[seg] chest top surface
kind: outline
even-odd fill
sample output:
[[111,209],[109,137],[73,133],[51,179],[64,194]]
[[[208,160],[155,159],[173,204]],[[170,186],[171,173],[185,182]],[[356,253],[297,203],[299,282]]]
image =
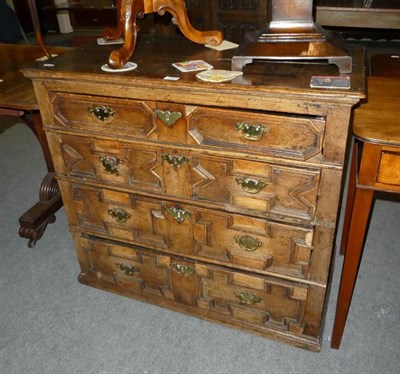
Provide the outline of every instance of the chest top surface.
[[[90,82],[92,88],[97,85],[109,85],[125,87],[160,88],[173,91],[189,89],[202,92],[203,97],[213,94],[224,94],[228,95],[234,91],[238,95],[246,96],[252,94],[259,96],[266,94],[284,95],[311,98],[315,100],[341,102],[353,105],[364,96],[364,53],[362,48],[354,48],[352,52],[353,58],[353,72],[350,77],[351,81],[351,88],[346,90],[341,89],[320,89],[310,88],[310,81],[312,76],[338,76],[339,72],[336,66],[325,63],[304,64],[288,63],[277,63],[272,61],[256,62],[245,67],[242,76],[236,78],[232,81],[223,83],[211,83],[200,81],[196,76],[196,72],[181,72],[171,65],[174,63],[191,60],[204,60],[217,69],[231,70],[231,59],[235,50],[218,51],[191,42],[179,37],[166,39],[145,36],[141,36],[138,41],[138,45],[131,60],[139,66],[135,69],[127,72],[111,73],[102,71],[101,67],[107,62],[107,56],[116,46],[95,46],[75,50],[51,60],[50,65],[40,62],[23,71],[27,77],[37,79],[67,80],[71,82]],[[179,77],[179,81],[167,81],[163,79],[167,76]],[[215,104],[215,95],[211,100],[208,104]]]

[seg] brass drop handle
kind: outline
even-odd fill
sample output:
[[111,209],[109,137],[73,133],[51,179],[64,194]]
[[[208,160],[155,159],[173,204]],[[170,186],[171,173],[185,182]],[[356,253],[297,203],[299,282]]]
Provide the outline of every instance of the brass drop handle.
[[115,110],[109,107],[101,105],[92,105],[91,107],[90,105],[89,112],[92,114],[98,119],[102,121],[104,121],[108,119],[110,117],[114,116],[115,112]]
[[119,208],[113,208],[115,209],[110,209],[109,208],[108,213],[113,219],[119,223],[125,223],[131,216],[126,210]]
[[118,165],[121,163],[121,160],[115,157],[111,156],[99,156],[99,160],[102,164],[106,172],[113,174],[119,175]]
[[249,305],[253,305],[257,303],[259,303],[263,300],[260,297],[254,294],[244,291],[237,291],[233,294],[239,299],[241,303]]
[[195,269],[192,267],[187,265],[183,265],[176,263],[172,263],[171,266],[172,270],[182,276],[186,276],[195,273]]
[[154,110],[154,112],[158,118],[162,120],[168,127],[170,127],[174,125],[176,121],[182,117],[182,114],[179,112],[174,112],[159,110]]
[[116,263],[117,268],[122,271],[125,275],[129,276],[133,276],[135,272],[139,272],[139,268],[136,267],[132,265],[128,264],[120,263]]
[[190,218],[192,215],[192,213],[190,211],[176,207],[170,207],[166,209],[169,215],[170,214],[178,223],[182,223],[186,218]]
[[184,163],[185,163],[189,162],[189,158],[185,157],[187,156],[177,155],[171,155],[164,153],[162,155],[161,153],[161,158],[165,161],[172,165],[175,170],[176,170]]
[[267,186],[267,183],[256,179],[249,178],[245,178],[237,177],[236,182],[241,186],[244,191],[248,193],[255,194],[259,193],[261,190]]
[[235,238],[235,241],[239,244],[242,249],[248,252],[253,252],[257,250],[263,243],[257,239],[250,236],[240,236]]
[[243,137],[249,140],[256,141],[260,139],[266,134],[270,132],[270,128],[266,127],[262,125],[255,125],[249,124],[245,122],[239,122],[236,126],[237,130],[242,132]]

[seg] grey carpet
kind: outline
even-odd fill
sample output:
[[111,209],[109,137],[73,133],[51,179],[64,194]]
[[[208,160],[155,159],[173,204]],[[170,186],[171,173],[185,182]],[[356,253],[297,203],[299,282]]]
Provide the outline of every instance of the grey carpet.
[[13,124],[3,118],[0,122],[0,161],[1,180],[0,189],[1,202],[0,227],[1,278],[0,319],[0,373],[8,374],[19,373],[106,373],[152,373],[218,374],[253,373],[364,373],[399,374],[400,356],[399,254],[400,230],[400,202],[377,200],[373,214],[349,318],[340,350],[330,349],[330,340],[342,259],[337,253],[321,353],[314,353],[262,338],[92,288],[79,284],[76,280],[79,270],[63,209],[57,215],[57,221],[49,227],[34,249],[28,249],[26,240],[18,236],[18,217],[36,201],[39,187],[45,168],[39,145],[29,129],[21,123]]

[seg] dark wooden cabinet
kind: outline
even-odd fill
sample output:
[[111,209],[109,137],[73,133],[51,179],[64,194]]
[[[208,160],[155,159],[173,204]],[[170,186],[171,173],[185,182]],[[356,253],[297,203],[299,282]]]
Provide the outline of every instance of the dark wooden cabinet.
[[208,0],[187,0],[186,3],[190,18],[195,27],[201,29],[218,30],[222,32],[227,40],[238,42],[243,38],[244,34],[261,28],[266,24],[267,18],[267,2],[264,0],[222,0],[218,1]]
[[[200,30],[220,30],[224,35],[225,39],[240,43],[245,33],[263,28],[269,19],[268,0],[185,0],[190,19],[194,27]],[[375,0],[368,2],[361,0],[314,0],[316,21],[323,26],[342,27],[398,29],[400,22],[400,4],[398,0]],[[57,5],[54,4],[54,0],[36,0],[40,20],[43,29],[58,30],[57,12],[63,10],[69,12],[72,26],[75,30],[89,28],[102,28],[108,26],[115,26],[117,22],[117,14],[115,6],[115,0],[81,0],[71,1],[67,0]],[[139,20],[140,27],[143,32],[155,31],[159,35],[176,35],[177,28],[170,21],[172,15],[159,16],[155,14],[146,16],[144,20]],[[14,0],[15,9],[22,25],[26,31],[32,31],[32,23],[30,19],[29,10],[24,0]]]

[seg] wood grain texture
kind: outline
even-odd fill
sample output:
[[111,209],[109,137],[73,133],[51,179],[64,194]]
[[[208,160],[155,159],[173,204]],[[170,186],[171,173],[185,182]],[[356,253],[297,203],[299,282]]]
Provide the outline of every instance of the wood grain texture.
[[[193,73],[178,73],[171,64],[180,60],[203,59],[220,68],[229,67],[231,52],[218,52],[171,40],[159,45],[158,53],[154,55],[152,42],[137,48],[138,70],[120,75],[107,75],[99,71],[99,65],[108,52],[96,49],[67,56],[57,61],[57,68],[49,72],[38,66],[25,71],[33,80],[43,114],[45,127],[81,269],[79,282],[312,350],[319,350],[340,193],[351,107],[363,96],[362,54],[355,50],[353,85],[350,91],[309,89],[309,78],[314,72],[302,66],[255,65],[235,81],[218,85],[198,81]],[[161,79],[166,75],[179,75],[181,80],[171,83]],[[324,65],[316,68],[328,74],[333,67]]]

